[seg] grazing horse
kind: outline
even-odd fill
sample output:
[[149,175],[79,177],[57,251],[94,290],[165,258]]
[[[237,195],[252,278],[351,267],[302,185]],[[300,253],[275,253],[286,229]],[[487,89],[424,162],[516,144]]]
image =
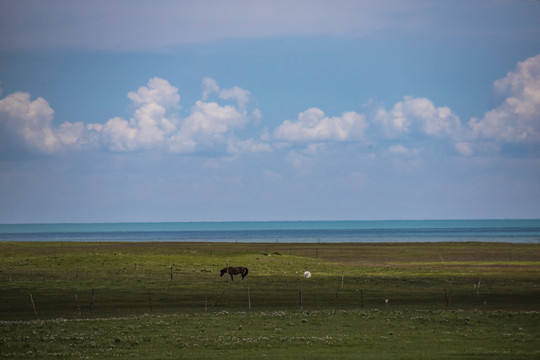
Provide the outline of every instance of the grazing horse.
[[232,275],[241,275],[243,281],[244,277],[248,274],[248,268],[238,266],[240,267],[231,267],[225,268],[220,271],[220,277],[221,277],[225,274],[229,274],[231,278],[231,280],[234,280]]

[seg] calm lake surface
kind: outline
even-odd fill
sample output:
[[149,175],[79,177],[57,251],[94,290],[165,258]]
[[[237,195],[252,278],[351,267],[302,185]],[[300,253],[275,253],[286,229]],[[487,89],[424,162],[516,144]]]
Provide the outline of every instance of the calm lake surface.
[[178,222],[156,223],[93,223],[71,224],[0,224],[0,241],[111,241],[134,242],[150,241],[247,242],[273,243],[278,242],[298,242],[302,243],[325,242],[329,243],[346,242],[432,242],[455,241],[459,242],[472,241],[524,243],[540,243],[540,219],[530,220],[398,220],[370,221],[265,221],[243,222]]

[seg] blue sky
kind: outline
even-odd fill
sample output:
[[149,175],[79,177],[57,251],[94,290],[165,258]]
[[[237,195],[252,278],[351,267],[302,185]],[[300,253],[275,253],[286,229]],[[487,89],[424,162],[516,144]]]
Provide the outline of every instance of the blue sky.
[[540,218],[540,2],[524,0],[460,1],[246,1],[130,1],[0,0],[0,223],[61,222],[413,219]]

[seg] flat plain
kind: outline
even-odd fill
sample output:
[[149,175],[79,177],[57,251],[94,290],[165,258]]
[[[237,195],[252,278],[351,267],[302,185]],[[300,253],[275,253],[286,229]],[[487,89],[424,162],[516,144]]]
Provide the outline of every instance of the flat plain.
[[[475,243],[313,243],[307,244],[267,243],[157,243],[0,242],[0,357],[7,358],[71,359],[75,358],[98,359],[123,358],[164,359],[232,357],[242,359],[260,358],[299,359],[335,358],[340,359],[448,359],[453,358],[482,359],[532,359],[540,356],[540,244]],[[227,265],[248,267],[249,273],[243,281],[237,275],[232,282],[218,272]],[[313,274],[308,280],[302,276],[306,269]]]

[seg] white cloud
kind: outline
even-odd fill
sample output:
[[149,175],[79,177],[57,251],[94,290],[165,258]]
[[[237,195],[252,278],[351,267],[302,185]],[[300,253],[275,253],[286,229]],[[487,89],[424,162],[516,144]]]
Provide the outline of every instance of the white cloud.
[[[200,150],[224,147],[230,152],[263,151],[265,146],[255,143],[251,140],[241,141],[234,140],[234,131],[242,128],[248,123],[250,119],[245,110],[249,100],[250,92],[237,87],[229,89],[221,89],[215,80],[208,78],[203,78],[202,89],[202,98],[190,109],[190,113],[185,119],[179,119],[171,111],[179,108],[180,97],[177,88],[170,85],[168,81],[158,78],[152,78],[146,86],[140,87],[137,92],[129,92],[128,97],[136,107],[133,117],[129,121],[119,118],[110,119],[103,127],[103,140],[107,147],[114,151],[131,151],[153,149],[163,149],[176,153],[190,153]],[[236,101],[239,106],[227,105],[221,105],[216,102],[207,101],[210,96],[217,92],[219,99]],[[254,111],[255,116],[260,116],[260,112]]]
[[[192,107],[190,115],[182,121],[178,132],[168,140],[169,151],[181,153],[195,151],[199,149],[207,149],[219,146],[225,147],[229,153],[270,151],[269,146],[263,143],[258,143],[251,139],[245,140],[237,140],[234,135],[234,131],[243,128],[253,118],[256,122],[260,121],[262,115],[259,109],[255,109],[250,115],[245,111],[251,96],[249,91],[236,86],[228,89],[221,89],[217,82],[213,79],[205,77],[202,84],[202,98]],[[238,106],[228,105],[222,105],[208,100],[212,94],[217,94],[218,98],[224,100],[234,100]]]
[[448,107],[436,107],[428,98],[423,98],[405,97],[403,101],[396,103],[393,107],[391,111],[387,111],[383,108],[379,108],[376,113],[374,119],[375,123],[381,130],[384,137],[391,138],[396,138],[410,134],[422,134],[430,136],[456,138],[460,136],[461,128],[459,117],[452,112]]
[[[226,89],[221,89],[217,82],[213,79],[206,77],[203,80],[202,88],[203,88],[201,101],[207,101],[212,94],[216,93],[220,99],[227,100],[231,100],[236,101],[240,110],[244,111],[246,107],[250,100],[251,94],[249,91],[236,86]],[[260,111],[257,109],[254,111],[258,111],[258,115],[260,115]]]
[[[455,151],[464,156],[471,156],[475,154],[493,155],[501,151],[501,143],[507,142],[536,143],[540,142],[540,54],[517,64],[516,69],[508,73],[506,77],[494,83],[494,88],[507,96],[501,105],[485,113],[483,119],[473,118],[466,125],[462,125],[459,117],[447,106],[438,107],[428,98],[405,97],[389,110],[379,106],[371,120],[371,131],[367,133],[368,124],[364,115],[353,112],[344,114],[340,117],[327,117],[319,108],[312,108],[300,113],[297,120],[283,122],[274,132],[274,139],[283,141],[315,143],[325,141],[367,140],[375,144],[381,139],[400,141],[421,137],[423,141],[432,141],[441,139],[453,142]],[[415,157],[421,153],[421,149],[410,149],[398,143],[389,145],[388,154]]]
[[218,83],[213,79],[206,77],[204,79],[203,77],[202,90],[202,96],[201,100],[206,101],[208,100],[209,95],[213,94],[214,93],[218,93],[220,90]]
[[361,140],[364,136],[364,132],[369,126],[364,115],[354,112],[345,112],[339,117],[327,117],[322,110],[315,108],[311,108],[299,114],[296,121],[285,120],[274,132],[274,137],[279,140],[306,142],[311,141],[344,141]]
[[137,108],[129,121],[118,117],[111,119],[105,123],[102,129],[102,143],[112,151],[129,151],[160,148],[165,145],[165,141],[177,131],[178,121],[169,111],[178,108],[180,99],[177,88],[171,86],[167,80],[157,78],[153,78],[148,81],[147,87],[140,87],[137,92],[129,92],[127,96]]
[[181,130],[182,133],[195,137],[199,137],[210,140],[223,140],[223,135],[231,130],[235,128],[241,127],[246,123],[247,119],[235,107],[228,105],[222,106],[214,102],[209,102],[197,101],[190,115],[184,121]]
[[[52,126],[54,111],[42,97],[32,101],[29,94],[20,92],[12,94],[0,100],[0,123],[2,127],[15,134],[28,146],[40,152],[49,153],[65,149],[79,149],[85,147],[96,147],[100,145],[109,150],[122,152],[152,150],[156,149],[178,153],[194,152],[200,149],[214,149],[218,146],[232,153],[271,151],[268,144],[250,139],[238,140],[234,135],[235,130],[243,128],[252,118],[259,122],[262,116],[257,108],[249,116],[246,110],[250,95],[249,91],[236,87],[221,90],[214,80],[207,78],[203,79],[203,100],[197,101],[186,118],[180,119],[178,115],[180,96],[177,89],[166,80],[155,77],[148,81],[147,85],[127,94],[134,109],[131,118],[114,117],[102,124],[97,123],[89,124],[65,122],[57,128]],[[236,101],[238,105],[221,105],[216,102],[202,101],[216,91],[221,99]]]
[[57,129],[53,130],[56,136],[63,145],[64,148],[73,148],[78,149],[95,147],[99,142],[99,132],[101,129],[102,125],[98,124],[90,124],[85,126],[82,122],[71,123],[69,122],[65,122],[58,127]]
[[0,124],[20,138],[30,147],[36,150],[46,153],[50,153],[59,149],[62,144],[60,139],[56,136],[51,126],[54,114],[53,110],[50,106],[47,101],[40,97],[33,101],[30,99],[30,94],[22,92],[16,92],[0,100]]
[[468,123],[477,137],[483,139],[489,139],[507,142],[540,142],[540,54],[518,63],[515,70],[508,73],[506,77],[495,82],[494,87],[496,91],[507,94],[506,98],[501,105],[485,113],[482,119],[472,118]]
[[235,87],[228,89],[224,89],[220,91],[219,95],[221,99],[228,100],[233,100],[237,102],[240,109],[243,110],[246,106],[249,101],[250,96],[250,92],[235,86]]
[[393,109],[389,112],[385,109],[381,107],[377,111],[374,118],[375,122],[381,130],[384,137],[391,138],[395,138],[403,135],[409,132],[409,128],[412,122],[404,116],[402,110],[402,104],[400,103],[399,107],[397,103]]
[[[80,149],[100,146],[111,151],[135,151],[156,150],[184,153],[209,150],[237,154],[251,152],[267,152],[286,149],[294,142],[307,145],[303,153],[290,152],[288,158],[296,166],[308,156],[318,156],[323,147],[330,144],[359,141],[375,149],[387,149],[387,154],[413,157],[422,153],[421,149],[404,147],[411,139],[421,137],[425,144],[441,139],[452,142],[457,153],[467,157],[476,154],[493,154],[499,151],[503,142],[521,142],[528,143],[540,141],[540,54],[519,63],[505,78],[494,82],[495,89],[507,96],[501,105],[485,113],[481,119],[472,118],[466,126],[462,126],[459,117],[448,107],[438,107],[428,98],[405,97],[389,110],[379,106],[369,123],[364,114],[351,111],[338,116],[327,116],[321,109],[314,107],[300,113],[296,120],[286,120],[273,130],[265,128],[259,139],[237,137],[237,132],[251,122],[260,125],[262,115],[259,109],[248,110],[251,95],[249,91],[236,86],[224,89],[212,78],[204,78],[202,82],[202,96],[182,119],[179,115],[180,97],[177,89],[166,80],[154,77],[144,86],[127,94],[132,103],[133,115],[128,119],[114,117],[103,124],[97,123],[89,124],[65,122],[59,126],[53,126],[54,111],[44,98],[31,99],[30,94],[17,92],[0,100],[0,124],[3,130],[22,140],[27,146],[39,152],[48,153],[68,149]],[[377,144],[383,139],[394,142],[381,147]]]
[[21,138],[27,146],[41,152],[48,153],[68,149],[77,149],[97,146],[101,143],[107,148],[114,151],[129,151],[161,147],[166,138],[177,130],[177,119],[168,115],[168,110],[177,108],[180,98],[176,88],[171,86],[166,80],[155,78],[148,81],[148,86],[139,88],[137,92],[128,92],[128,97],[136,108],[132,117],[129,121],[118,117],[111,119],[104,124],[89,124],[65,122],[58,127],[52,127],[54,111],[42,97],[31,102],[30,94],[18,92],[10,95],[0,101],[0,120],[11,131]]
[[54,111],[46,100],[40,97],[32,101],[30,94],[22,92],[16,92],[0,100],[0,124],[5,130],[7,134],[12,134],[17,138],[21,140],[24,145],[35,151],[49,154],[58,151],[69,149],[79,149],[95,147],[99,142],[99,131],[101,131],[102,126],[98,124],[92,124],[86,125],[81,122],[64,122],[58,127],[53,126]]
[[114,151],[129,151],[160,148],[163,147],[166,139],[176,132],[177,128],[175,124],[177,120],[166,116],[166,109],[157,104],[147,104],[136,110],[133,117],[128,121],[117,117],[109,120],[103,127],[102,132],[104,145]]
[[108,145],[111,150],[116,151],[127,151],[136,149],[135,140],[137,136],[137,129],[129,124],[128,120],[118,117],[116,117],[109,120],[103,127],[103,132],[104,143]]
[[151,104],[155,104],[160,105],[166,108],[177,107],[180,101],[180,96],[176,87],[171,86],[168,81],[157,77],[148,80],[147,87],[143,86],[140,87],[137,92],[129,92],[127,96],[133,103],[135,106],[139,106]]
[[[507,96],[501,105],[486,112],[482,118],[472,118],[465,127],[461,125],[459,117],[452,112],[448,107],[437,107],[427,98],[405,97],[403,101],[396,103],[390,111],[380,108],[375,112],[374,123],[382,136],[391,139],[398,139],[408,136],[415,136],[419,134],[432,137],[446,138],[455,142],[454,147],[459,154],[466,156],[471,156],[475,154],[487,154],[491,155],[500,151],[502,142],[517,143],[528,143],[540,141],[540,54],[517,64],[516,69],[510,72],[502,79],[495,81],[494,88],[498,92]],[[400,149],[396,145],[390,149],[394,154]]]

